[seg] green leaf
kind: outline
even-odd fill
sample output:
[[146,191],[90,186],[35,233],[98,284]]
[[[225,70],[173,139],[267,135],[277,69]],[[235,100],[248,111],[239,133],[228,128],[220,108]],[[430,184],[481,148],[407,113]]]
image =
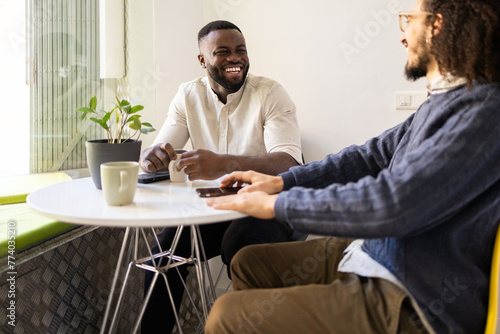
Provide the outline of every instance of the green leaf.
[[115,112],[115,116],[114,120],[115,124],[119,125],[118,124],[122,121],[122,112],[121,114],[119,110],[118,110],[113,111]]
[[95,95],[91,98],[91,99],[89,103],[89,107],[93,110],[95,110],[97,105],[97,99]]
[[93,109],[92,109],[88,107],[81,107],[77,109],[76,110],[76,111],[85,112],[94,112]]
[[108,122],[110,118],[112,113],[113,113],[113,111],[109,111],[111,112],[107,112],[102,118],[102,121],[106,123]]
[[120,101],[119,106],[122,109],[127,113],[129,113],[129,111],[131,107],[130,103],[126,100],[124,99]]
[[134,116],[130,116],[127,121],[128,124],[128,122],[132,122],[136,119],[138,119],[142,116],[138,115],[132,115]]
[[93,121],[97,123],[103,128],[106,130],[110,129],[109,128],[109,127],[106,122],[107,121],[105,121],[101,119],[93,118],[89,118]]
[[93,109],[86,107],[81,107],[76,110],[77,111],[87,113],[93,113],[94,111]]
[[132,107],[128,113],[131,114],[135,113],[144,109],[145,108],[141,105],[137,105],[133,107]]
[[81,112],[82,112],[81,120],[84,120],[90,112],[91,113],[95,113],[91,108],[85,107],[81,107],[76,110],[76,111]]
[[137,130],[141,130],[142,124],[138,118],[135,118],[129,125],[130,128],[137,131]]
[[148,127],[154,127],[148,122],[143,122],[142,125]]

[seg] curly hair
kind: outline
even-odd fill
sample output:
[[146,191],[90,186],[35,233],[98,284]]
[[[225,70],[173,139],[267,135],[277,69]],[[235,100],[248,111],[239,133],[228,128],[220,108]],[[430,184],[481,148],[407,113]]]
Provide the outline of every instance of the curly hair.
[[[500,6],[498,0],[425,0],[422,9],[435,14],[441,14],[443,18],[442,29],[432,37],[431,52],[435,58],[442,73],[448,72],[466,78],[470,86],[473,81],[484,82],[500,82],[500,37],[499,10]],[[428,24],[436,17],[429,17]]]
[[240,29],[234,24],[228,21],[220,20],[216,20],[218,21],[213,21],[205,25],[205,26],[201,28],[198,34],[198,44],[199,44],[201,40],[211,32],[214,31],[218,30],[233,29],[237,30],[241,33],[242,33]]

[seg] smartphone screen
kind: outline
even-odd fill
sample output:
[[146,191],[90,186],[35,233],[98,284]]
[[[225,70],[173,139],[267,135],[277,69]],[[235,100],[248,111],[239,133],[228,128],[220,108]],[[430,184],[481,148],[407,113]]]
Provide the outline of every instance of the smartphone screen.
[[196,190],[199,196],[203,198],[215,197],[235,194],[243,187],[216,187],[212,188],[197,188]]

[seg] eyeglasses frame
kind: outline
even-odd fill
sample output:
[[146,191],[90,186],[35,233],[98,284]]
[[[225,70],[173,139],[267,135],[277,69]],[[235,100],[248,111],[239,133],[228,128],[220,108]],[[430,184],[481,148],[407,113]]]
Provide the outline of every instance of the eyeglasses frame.
[[399,24],[400,30],[404,33],[406,29],[403,29],[402,20],[403,17],[406,17],[407,20],[409,17],[422,16],[422,15],[427,16],[435,16],[435,14],[430,12],[424,11],[410,11],[408,12],[399,12]]

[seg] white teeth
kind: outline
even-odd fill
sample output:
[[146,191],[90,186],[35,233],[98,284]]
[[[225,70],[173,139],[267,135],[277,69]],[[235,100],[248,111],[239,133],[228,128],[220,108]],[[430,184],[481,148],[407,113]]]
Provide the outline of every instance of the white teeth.
[[227,67],[226,72],[240,72],[241,69],[239,67],[235,67],[233,68],[228,68]]

